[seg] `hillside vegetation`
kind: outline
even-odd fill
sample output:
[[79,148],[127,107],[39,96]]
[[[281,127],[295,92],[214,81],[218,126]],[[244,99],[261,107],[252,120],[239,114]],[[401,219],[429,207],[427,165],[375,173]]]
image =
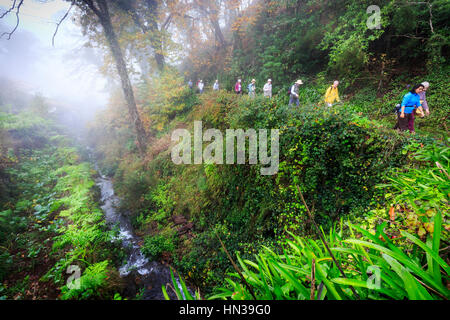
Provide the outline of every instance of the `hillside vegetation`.
[[[171,263],[187,280],[207,293],[222,283],[223,274],[232,270],[230,262],[220,243],[220,238],[229,252],[240,252],[242,259],[251,259],[264,245],[278,253],[294,235],[307,239],[317,239],[317,235],[299,195],[297,186],[302,190],[307,204],[314,210],[314,219],[328,234],[337,224],[347,221],[357,221],[368,230],[386,232],[385,237],[398,238],[400,250],[407,243],[400,232],[408,230],[424,241],[432,234],[436,208],[442,215],[442,237],[448,242],[448,192],[448,178],[435,165],[436,160],[448,171],[448,140],[440,140],[447,132],[418,123],[418,134],[400,133],[392,129],[395,117],[389,105],[381,113],[385,116],[376,121],[380,109],[372,107],[361,113],[370,102],[361,102],[361,93],[340,105],[329,108],[320,103],[321,95],[314,85],[301,90],[301,107],[288,106],[286,94],[280,94],[269,100],[261,96],[254,99],[223,91],[206,93],[199,96],[185,87],[180,76],[177,81],[172,74],[172,86],[153,88],[158,92],[167,92],[167,97],[151,101],[153,84],[144,85],[140,90],[143,101],[149,101],[148,121],[154,124],[154,136],[144,159],[133,153],[135,146],[124,139],[125,135],[112,137],[115,129],[104,135],[104,124],[92,129],[91,139],[98,142],[95,149],[103,151],[103,165],[114,176],[117,189],[124,199],[122,205],[134,212],[134,226],[145,238],[143,250],[153,259],[158,258]],[[176,166],[171,159],[171,133],[176,128],[187,128],[193,135],[193,122],[202,120],[204,130],[211,128],[220,129],[224,134],[226,129],[252,129],[280,128],[280,162],[278,175],[262,176],[258,165],[221,165],[209,164]],[[434,183],[443,179],[443,189],[439,196],[442,201],[435,209],[426,209],[420,199],[421,187],[407,179],[413,170],[415,179],[427,179],[429,169],[441,176],[436,182],[427,181],[427,188],[434,188]],[[352,233],[344,224],[340,232],[344,240]],[[398,199],[405,191],[405,184],[413,188],[406,198]],[[119,112],[112,103],[104,115]],[[436,115],[446,108],[436,104]],[[390,222],[381,229],[379,224],[384,221]],[[392,220],[389,214],[393,209],[396,213]],[[390,179],[398,179],[398,184],[392,184]],[[424,259],[424,254],[416,259]]]
[[[107,227],[95,183],[96,173],[85,154],[88,145],[101,172],[113,181],[116,194],[121,198],[120,209],[130,219],[143,253],[149,260],[163,262],[181,278],[161,288],[167,300],[171,289],[179,299],[380,300],[446,300],[450,297],[449,258],[450,145],[449,130],[449,35],[450,2],[443,0],[416,2],[393,0],[365,1],[289,0],[224,1],[111,1],[109,22],[111,27],[91,12],[85,1],[78,1],[77,19],[90,43],[104,52],[103,72],[116,82],[108,104],[89,124],[78,143],[48,110],[42,97],[24,101],[0,92],[0,299],[133,299],[118,272],[126,259],[116,231]],[[195,121],[202,121],[202,130],[216,129],[224,135],[230,129],[279,130],[279,161],[275,175],[261,175],[262,162],[230,165],[211,163],[176,165],[172,159],[173,131],[186,128],[193,138]],[[397,118],[394,108],[415,85],[426,81],[431,84],[426,94],[431,115],[415,119],[415,133],[394,130]],[[81,288],[68,287],[66,269],[75,262],[82,267]],[[328,107],[323,96],[334,80],[339,80],[340,103]],[[299,89],[299,106],[289,105],[289,90],[299,78],[305,83]],[[269,77],[273,82],[273,98],[265,98],[261,89]],[[369,26],[375,19],[368,10],[374,3],[379,9],[379,25]],[[205,92],[187,86],[189,80],[206,82]],[[256,97],[247,96],[247,84],[256,79]],[[242,79],[243,95],[234,93],[236,79]],[[119,88],[114,65],[119,71],[122,88]],[[276,141],[269,138],[269,149],[273,152]],[[221,90],[211,90],[216,78]],[[250,153],[250,144],[245,143],[246,156]]]
[[[317,261],[316,286],[325,285],[328,291],[315,292],[315,298],[341,299],[370,298],[430,298],[422,289],[439,299],[447,295],[445,275],[448,261],[443,265],[443,279],[436,271],[434,287],[418,272],[430,257],[428,249],[444,257],[448,240],[448,121],[450,97],[448,90],[448,29],[444,27],[449,5],[440,1],[433,1],[433,32],[429,25],[429,12],[426,6],[405,5],[394,1],[381,1],[382,29],[368,29],[366,9],[372,3],[345,1],[261,1],[243,12],[240,19],[224,30],[229,46],[225,48],[210,40],[193,47],[179,70],[168,67],[156,78],[144,78],[135,89],[142,120],[150,137],[145,157],[138,154],[133,133],[119,94],[112,97],[109,107],[92,127],[90,137],[103,166],[114,178],[125,209],[133,211],[135,228],[145,239],[143,250],[152,258],[168,262],[192,285],[200,288],[206,297],[219,292],[215,297],[242,299],[263,298],[310,299],[312,259]],[[193,134],[194,121],[201,121],[204,128],[227,129],[280,129],[280,162],[278,175],[260,176],[260,165],[175,165],[171,160],[171,133],[178,128],[186,128]],[[416,119],[416,135],[393,131],[396,120],[394,108],[413,85],[425,81],[432,83],[427,95],[432,114],[424,119]],[[382,284],[386,291],[373,293],[364,285],[368,277],[366,259],[391,277]],[[305,205],[312,211],[314,221],[322,228],[346,274],[340,274],[320,239]],[[328,109],[323,102],[324,93],[334,79],[339,79],[342,103]],[[306,84],[300,87],[300,108],[289,106],[288,90],[298,78]],[[225,249],[239,265],[254,293],[242,279],[224,279],[224,275],[234,270]],[[189,90],[186,84],[189,79],[204,79],[207,92],[199,95],[197,89]],[[274,98],[269,100],[262,97],[262,87],[268,78],[272,78]],[[254,78],[257,84],[257,99],[246,97],[246,86]],[[234,84],[239,77],[243,80],[244,96],[233,94]],[[212,93],[211,88],[216,78],[223,89]],[[419,238],[431,249],[417,247]],[[414,273],[404,275],[404,267]],[[349,285],[357,288],[358,293],[349,289]],[[301,201],[299,191],[304,195],[305,203]]]

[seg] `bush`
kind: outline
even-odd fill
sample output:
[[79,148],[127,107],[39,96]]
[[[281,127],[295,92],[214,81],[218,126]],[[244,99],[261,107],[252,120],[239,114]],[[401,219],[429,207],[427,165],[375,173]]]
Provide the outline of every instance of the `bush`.
[[157,260],[161,257],[163,252],[174,252],[174,246],[173,242],[162,235],[156,235],[154,236],[149,236],[145,237],[143,246],[141,250],[144,255],[149,259],[153,261]]

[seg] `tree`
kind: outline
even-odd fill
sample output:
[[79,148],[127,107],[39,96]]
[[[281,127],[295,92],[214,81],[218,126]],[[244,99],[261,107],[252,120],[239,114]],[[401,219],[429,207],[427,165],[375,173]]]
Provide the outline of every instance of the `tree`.
[[[69,2],[78,7],[84,15],[94,15],[102,27],[102,28],[109,47],[114,58],[116,67],[120,78],[124,95],[128,108],[129,113],[136,131],[138,146],[138,148],[141,154],[145,153],[146,147],[146,133],[141,121],[138,111],[132,87],[120,45],[112,24],[109,6],[107,0],[66,0]],[[17,18],[17,23],[14,29],[9,33],[7,33],[10,39],[11,36],[17,28],[19,21],[20,9],[23,4],[24,0],[18,1],[14,0],[11,8],[1,15],[0,18],[15,10]],[[67,14],[62,18],[65,19]]]
[[106,0],[71,0],[82,10],[84,10],[85,14],[94,14],[103,28],[104,33],[114,58],[117,70],[119,74],[124,95],[128,108],[129,113],[135,127],[139,149],[142,155],[145,151],[146,147],[146,133],[141,121],[137,108],[134,94],[129,76],[127,70],[122,51],[112,24],[108,4]]

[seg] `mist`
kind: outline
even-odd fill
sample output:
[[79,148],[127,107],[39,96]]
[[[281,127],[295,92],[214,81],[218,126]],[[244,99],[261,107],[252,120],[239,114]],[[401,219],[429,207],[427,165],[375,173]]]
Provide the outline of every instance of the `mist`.
[[[93,118],[96,112],[106,105],[108,98],[108,80],[99,72],[99,68],[102,64],[102,57],[96,50],[85,46],[86,40],[82,35],[80,27],[74,24],[70,14],[62,23],[55,38],[55,46],[52,46],[52,38],[56,28],[56,24],[66,12],[69,4],[63,1],[53,1],[45,4],[33,2],[25,2],[21,11],[20,24],[9,40],[7,35],[0,37],[0,80],[8,82],[22,92],[32,95],[38,94],[44,96],[52,109],[56,109],[63,115],[65,124],[71,124],[77,129]],[[14,14],[10,14],[0,20],[0,34],[11,31],[17,22]],[[0,0],[0,14],[10,5],[9,1]]]

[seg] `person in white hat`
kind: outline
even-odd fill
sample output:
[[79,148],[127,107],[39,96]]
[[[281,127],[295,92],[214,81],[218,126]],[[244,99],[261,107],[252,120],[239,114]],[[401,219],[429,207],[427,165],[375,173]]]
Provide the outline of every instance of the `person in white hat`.
[[248,95],[252,98],[254,98],[256,94],[256,87],[255,85],[256,81],[257,80],[253,79],[252,80],[248,87],[248,92],[249,90]]
[[295,103],[296,106],[299,106],[299,86],[303,84],[302,80],[297,80],[291,88],[290,91],[290,98],[289,105],[291,105]]
[[421,83],[423,86],[424,87],[422,92],[419,93],[420,101],[422,105],[423,110],[424,110],[426,115],[429,116],[430,114],[430,113],[426,97],[426,92],[430,85],[429,82],[425,82]]
[[268,79],[266,84],[264,85],[263,89],[264,97],[272,98],[272,80],[270,79]]

